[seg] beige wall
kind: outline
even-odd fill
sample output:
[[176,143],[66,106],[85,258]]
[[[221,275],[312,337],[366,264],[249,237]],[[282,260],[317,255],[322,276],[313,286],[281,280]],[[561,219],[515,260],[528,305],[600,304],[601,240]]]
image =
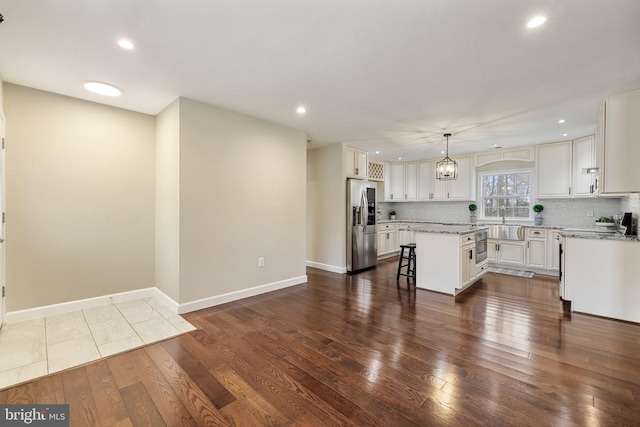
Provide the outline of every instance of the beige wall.
[[175,301],[179,301],[180,229],[180,104],[178,98],[156,117],[156,192],[155,215],[156,220],[155,251],[155,283],[158,288]]
[[314,266],[333,271],[341,271],[346,269],[346,227],[345,223],[346,187],[346,179],[343,174],[342,164],[343,158],[343,148],[340,143],[312,149],[307,151],[307,237],[307,260],[310,266]]
[[[180,98],[180,304],[299,277],[305,276],[306,220],[306,136],[304,132],[187,99]],[[265,257],[265,267],[257,268],[257,257]]]
[[6,118],[6,178],[7,222],[6,239],[7,311],[13,311],[154,286],[154,117],[5,83],[4,88],[4,107]]

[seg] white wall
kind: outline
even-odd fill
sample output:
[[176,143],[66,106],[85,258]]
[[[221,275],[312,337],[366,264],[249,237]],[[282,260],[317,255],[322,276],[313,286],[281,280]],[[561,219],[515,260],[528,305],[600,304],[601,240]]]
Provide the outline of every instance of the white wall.
[[[300,131],[184,98],[180,100],[180,304],[241,291],[255,287],[293,279],[297,284],[306,280],[305,256],[306,236],[306,133]],[[257,268],[257,257],[265,257],[265,267]]]
[[148,287],[154,285],[154,117],[6,83],[4,87],[4,107],[6,118],[6,210],[7,216],[6,243],[7,311],[13,311]]
[[158,288],[175,301],[179,301],[179,293],[180,277],[179,273],[180,259],[180,135],[180,101],[176,100],[162,111],[156,118],[156,190],[155,213],[156,228],[155,241],[155,283]]
[[342,169],[343,153],[342,143],[307,150],[307,265],[335,272],[346,272],[346,216],[345,212],[346,198],[346,182]]

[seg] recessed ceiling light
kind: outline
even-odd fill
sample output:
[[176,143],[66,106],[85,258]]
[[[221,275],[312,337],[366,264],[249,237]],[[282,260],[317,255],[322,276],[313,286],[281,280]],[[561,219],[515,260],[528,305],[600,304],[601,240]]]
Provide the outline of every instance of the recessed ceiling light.
[[306,108],[303,106],[299,106],[296,110],[297,113],[301,115],[305,114],[306,112]]
[[402,157],[398,157],[398,160],[402,160]]
[[380,154],[380,151],[377,151],[374,153],[379,154]]
[[529,28],[535,28],[543,24],[546,20],[547,19],[543,16],[537,16],[528,21],[527,26]]
[[106,96],[110,96],[112,97],[121,95],[121,91],[116,87],[112,85],[106,83],[91,81],[84,83],[84,87],[88,90],[94,93]]
[[135,45],[130,41],[125,39],[121,39],[118,41],[118,45],[124,49],[131,50],[135,48]]
[[566,136],[564,137],[568,136],[568,133],[564,133],[563,136]]
[[441,154],[444,154],[445,152],[445,150],[443,150],[442,149]]
[[563,124],[561,123],[565,123],[565,119],[561,119],[557,121],[559,122],[557,123]]

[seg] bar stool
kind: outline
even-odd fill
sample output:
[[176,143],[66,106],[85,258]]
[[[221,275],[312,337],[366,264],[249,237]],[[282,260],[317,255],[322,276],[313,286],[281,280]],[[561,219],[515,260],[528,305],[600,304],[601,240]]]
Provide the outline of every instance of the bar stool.
[[[407,276],[407,281],[412,278],[415,285],[416,275],[416,253],[415,251],[416,247],[415,243],[406,244],[400,245],[400,254],[397,273],[397,281],[399,281],[400,276]],[[406,271],[404,274],[401,270],[406,266]],[[409,252],[405,255],[405,249]],[[406,264],[402,263],[406,260]]]

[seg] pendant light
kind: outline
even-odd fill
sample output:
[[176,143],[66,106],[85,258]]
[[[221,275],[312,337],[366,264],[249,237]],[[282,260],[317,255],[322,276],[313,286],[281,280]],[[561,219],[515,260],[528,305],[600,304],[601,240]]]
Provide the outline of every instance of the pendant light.
[[456,180],[458,177],[458,164],[454,161],[448,156],[448,140],[451,135],[449,132],[443,135],[447,138],[446,145],[446,157],[440,161],[436,163],[436,180]]

